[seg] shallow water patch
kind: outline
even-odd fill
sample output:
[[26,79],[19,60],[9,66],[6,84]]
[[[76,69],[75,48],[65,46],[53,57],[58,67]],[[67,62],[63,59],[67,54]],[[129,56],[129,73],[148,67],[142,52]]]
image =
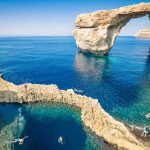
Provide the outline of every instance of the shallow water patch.
[[[83,124],[80,115],[80,110],[67,105],[58,104],[54,103],[45,103],[43,104],[39,103],[34,104],[30,104],[19,106],[21,105],[9,105],[1,106],[2,108],[0,115],[5,114],[5,110],[10,109],[8,112],[11,117],[7,119],[7,115],[3,115],[5,121],[6,120],[9,122],[5,126],[9,134],[6,134],[3,138],[2,142],[6,141],[7,142],[3,148],[7,146],[7,150],[11,149],[18,150],[34,150],[32,149],[41,150],[50,150],[48,149],[61,150],[100,150],[107,146],[107,144],[103,143],[100,138],[95,135],[87,128]],[[26,139],[23,145],[19,145],[18,143],[11,145],[9,143],[12,139],[26,136],[27,134],[30,138]],[[58,143],[58,137],[62,136],[64,140],[63,144]],[[1,129],[0,133],[5,132]],[[11,111],[15,113],[10,114]]]

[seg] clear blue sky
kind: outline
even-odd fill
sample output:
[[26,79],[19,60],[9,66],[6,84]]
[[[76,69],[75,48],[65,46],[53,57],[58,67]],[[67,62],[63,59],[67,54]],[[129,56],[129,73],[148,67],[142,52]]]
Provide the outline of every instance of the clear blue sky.
[[[75,17],[81,13],[82,13],[105,9],[112,9],[117,8],[123,6],[134,4],[141,2],[150,2],[150,0],[142,0],[144,1],[138,0],[0,0],[0,36],[7,35],[62,35],[72,35],[72,31],[74,27]],[[122,29],[121,35],[132,35],[138,30],[144,28],[150,27],[150,22],[147,17],[142,17],[144,18],[135,19],[131,21],[127,24],[127,26]]]

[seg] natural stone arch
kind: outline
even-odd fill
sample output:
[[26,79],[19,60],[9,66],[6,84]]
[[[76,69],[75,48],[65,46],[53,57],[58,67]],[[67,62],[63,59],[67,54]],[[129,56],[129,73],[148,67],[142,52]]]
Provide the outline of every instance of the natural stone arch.
[[119,33],[122,27],[126,25],[131,19],[136,18],[142,17],[148,15],[150,19],[150,3],[141,3],[134,5],[130,6],[122,7],[118,9],[108,10],[98,11],[91,13],[83,14],[79,15],[76,19],[76,27],[78,27],[78,28],[74,30],[74,38],[75,36],[77,46],[83,51],[88,51],[93,53],[97,53],[106,54],[112,47],[115,41],[115,40]]

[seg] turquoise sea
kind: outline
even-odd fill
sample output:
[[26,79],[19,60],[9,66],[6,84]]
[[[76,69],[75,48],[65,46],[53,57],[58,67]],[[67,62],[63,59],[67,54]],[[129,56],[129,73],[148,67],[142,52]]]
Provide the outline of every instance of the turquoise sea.
[[[145,125],[149,125],[150,123],[144,116],[150,111],[150,60],[149,53],[150,39],[140,39],[133,37],[118,37],[114,46],[108,56],[93,56],[95,55],[81,53],[77,48],[73,37],[0,37],[0,72],[3,72],[5,79],[16,84],[28,83],[51,84],[57,84],[60,89],[73,89],[79,94],[93,97],[98,99],[102,107],[111,115],[116,119],[123,122],[143,127]],[[83,126],[80,116],[80,112],[77,110],[69,107],[52,104],[36,104],[35,106],[31,105],[17,106],[19,105],[0,105],[0,133],[3,133],[5,128],[11,132],[3,136],[4,141],[11,139],[11,137],[28,135],[29,137],[23,146],[15,145],[14,144],[13,149],[18,150],[29,150],[34,149],[38,150],[59,149],[68,150],[72,149],[85,150],[96,150],[103,149],[103,143],[87,129]],[[61,134],[66,142],[63,145],[58,144],[57,139]],[[17,121],[19,114],[23,121]]]

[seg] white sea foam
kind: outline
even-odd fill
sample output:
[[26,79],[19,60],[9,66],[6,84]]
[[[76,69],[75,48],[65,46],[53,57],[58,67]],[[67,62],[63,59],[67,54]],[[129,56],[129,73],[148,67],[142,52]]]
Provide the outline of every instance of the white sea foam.
[[79,90],[75,88],[74,89],[73,88],[74,92],[83,93],[83,91],[81,90]]

